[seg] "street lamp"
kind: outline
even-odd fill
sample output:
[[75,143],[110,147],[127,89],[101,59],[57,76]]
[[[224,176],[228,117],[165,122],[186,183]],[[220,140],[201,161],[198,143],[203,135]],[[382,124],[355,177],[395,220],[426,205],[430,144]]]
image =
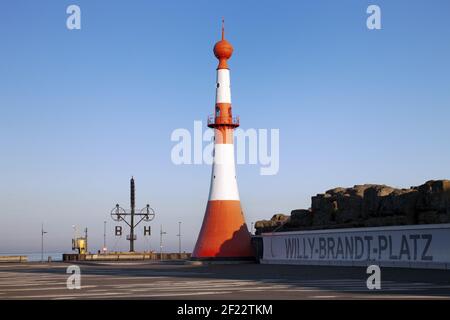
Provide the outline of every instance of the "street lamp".
[[163,258],[163,235],[168,233],[164,231],[163,232],[163,228],[161,224],[160,233],[160,259],[162,262]]
[[43,223],[42,222],[41,229],[41,262],[45,261],[44,260],[44,234],[45,234],[48,232],[44,231]]
[[179,249],[180,259],[181,257],[181,222],[178,222],[179,230],[178,234],[177,235],[179,239]]
[[103,253],[106,253],[107,248],[106,245],[106,227],[107,221],[104,221],[104,235],[103,250],[102,249]]

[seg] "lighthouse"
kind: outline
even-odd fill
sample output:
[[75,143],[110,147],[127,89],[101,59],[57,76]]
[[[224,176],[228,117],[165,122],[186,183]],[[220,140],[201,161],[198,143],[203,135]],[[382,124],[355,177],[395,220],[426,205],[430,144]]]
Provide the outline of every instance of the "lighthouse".
[[254,260],[254,255],[251,243],[251,236],[246,225],[240,202],[236,175],[233,138],[234,129],[239,126],[239,117],[233,117],[231,103],[230,72],[227,61],[232,57],[233,47],[224,37],[224,21],[222,21],[222,39],[214,45],[214,54],[219,61],[217,69],[216,96],[214,115],[208,117],[208,127],[214,129],[214,158],[212,169],[209,197],[203,222],[192,256],[193,260]]

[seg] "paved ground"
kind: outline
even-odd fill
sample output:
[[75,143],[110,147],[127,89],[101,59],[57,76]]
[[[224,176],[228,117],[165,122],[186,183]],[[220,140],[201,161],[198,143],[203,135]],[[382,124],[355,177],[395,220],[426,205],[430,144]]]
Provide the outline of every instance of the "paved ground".
[[81,290],[67,290],[66,283],[68,276],[66,269],[70,264],[56,262],[49,264],[32,263],[12,264],[0,264],[0,299],[186,299],[381,299],[450,299],[450,271],[432,270],[417,270],[386,268],[382,269],[382,289],[376,291],[368,290],[366,286],[367,275],[365,268],[355,267],[345,267],[265,265],[252,264],[244,265],[220,265],[200,266],[136,262],[108,263],[78,263],[81,269]]

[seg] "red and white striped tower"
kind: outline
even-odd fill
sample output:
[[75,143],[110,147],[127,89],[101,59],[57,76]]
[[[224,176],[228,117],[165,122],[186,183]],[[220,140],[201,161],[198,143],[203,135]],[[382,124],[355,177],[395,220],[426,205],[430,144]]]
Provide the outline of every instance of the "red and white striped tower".
[[215,114],[208,118],[208,127],[213,128],[215,132],[214,159],[212,170],[209,198],[202,226],[192,256],[196,260],[245,260],[254,258],[254,253],[251,244],[251,236],[246,225],[240,202],[235,169],[233,134],[234,129],[239,126],[239,119],[232,116],[230,81],[230,72],[227,63],[233,52],[233,47],[224,37],[224,26],[222,20],[222,39],[214,45],[214,53],[219,61],[217,69],[217,80]]

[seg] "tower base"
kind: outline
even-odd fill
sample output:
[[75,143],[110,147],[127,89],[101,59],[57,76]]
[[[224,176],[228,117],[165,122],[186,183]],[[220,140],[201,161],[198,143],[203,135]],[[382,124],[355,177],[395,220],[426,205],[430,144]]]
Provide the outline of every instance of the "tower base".
[[207,206],[201,230],[195,247],[192,255],[191,260],[206,261],[226,261],[254,259],[254,251],[251,244],[251,236],[245,223],[241,207],[239,200],[209,200]]

